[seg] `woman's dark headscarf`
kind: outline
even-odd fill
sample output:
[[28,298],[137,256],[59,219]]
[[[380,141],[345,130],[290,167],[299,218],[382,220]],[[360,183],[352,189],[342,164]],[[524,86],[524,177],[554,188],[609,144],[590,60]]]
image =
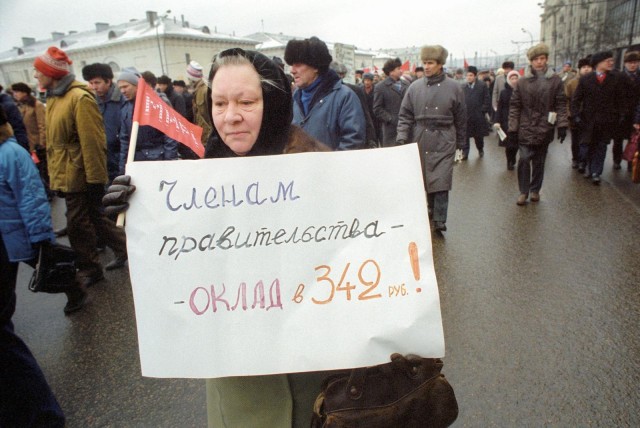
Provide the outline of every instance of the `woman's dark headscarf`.
[[[220,67],[216,60],[228,56],[241,56],[247,58],[261,77],[261,84],[263,99],[263,117],[260,132],[256,142],[246,156],[253,156],[282,154],[287,141],[292,119],[292,109],[291,86],[283,70],[273,61],[259,52],[245,50],[238,48],[232,48],[219,53],[215,58],[209,74],[209,88],[216,73]],[[214,126],[212,133],[208,141],[205,153],[205,158],[216,158],[237,156],[222,140]],[[208,92],[209,113],[211,116],[211,88]]]

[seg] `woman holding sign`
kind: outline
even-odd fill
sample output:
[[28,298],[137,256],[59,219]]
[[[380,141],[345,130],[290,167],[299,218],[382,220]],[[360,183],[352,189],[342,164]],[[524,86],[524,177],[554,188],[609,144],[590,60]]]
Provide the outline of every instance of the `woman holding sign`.
[[[243,156],[256,156],[315,151],[329,151],[328,147],[311,138],[298,128],[291,125],[292,115],[291,87],[285,74],[273,61],[259,53],[235,48],[221,52],[215,59],[209,75],[211,110],[214,128],[206,149],[205,158],[223,158]],[[232,377],[207,380],[207,396],[208,422],[211,427],[309,427],[314,402],[327,372],[315,372],[262,376]],[[130,176],[116,177],[104,201],[108,214],[126,211],[128,197],[136,187],[130,185]]]

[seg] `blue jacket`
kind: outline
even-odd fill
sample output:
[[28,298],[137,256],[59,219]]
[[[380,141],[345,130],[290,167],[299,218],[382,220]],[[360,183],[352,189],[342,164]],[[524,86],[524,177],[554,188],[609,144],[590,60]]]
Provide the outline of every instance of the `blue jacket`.
[[15,137],[11,136],[4,140],[0,139],[0,231],[10,262],[26,261],[32,259],[37,255],[31,244],[47,240],[54,242],[50,208],[40,176],[36,167],[28,152],[19,145]]
[[114,83],[104,98],[97,97],[98,105],[103,118],[107,140],[107,168],[110,182],[119,174],[120,150],[120,145],[119,132],[121,124],[121,111],[127,101]]
[[[178,142],[170,138],[158,130],[150,126],[139,126],[134,161],[174,160],[178,158]],[[120,155],[120,174],[125,174],[125,166],[129,149],[129,143],[132,126],[132,116],[135,101],[129,101],[124,106],[121,111],[120,142],[121,146]]]
[[323,77],[324,81],[319,86],[309,105],[308,115],[304,116],[301,98],[302,90],[298,89],[294,94],[293,119],[292,123],[299,126],[308,134],[335,150],[347,150],[364,148],[366,139],[366,119],[360,102],[356,94],[344,84],[333,70],[329,70]]

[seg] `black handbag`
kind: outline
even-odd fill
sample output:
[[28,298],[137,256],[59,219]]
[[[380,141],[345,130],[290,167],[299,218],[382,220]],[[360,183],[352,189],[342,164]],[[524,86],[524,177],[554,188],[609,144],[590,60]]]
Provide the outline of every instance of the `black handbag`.
[[60,293],[67,291],[74,286],[76,271],[75,258],[76,260],[76,253],[71,247],[57,243],[43,242],[39,248],[35,268],[28,286],[29,290],[33,292]]
[[331,376],[323,382],[322,390],[316,400],[311,424],[312,428],[365,428],[388,428],[447,427],[457,419],[458,407],[453,389],[441,372],[444,363],[439,359],[417,357],[412,355],[404,356],[396,353],[391,356],[391,363],[371,367],[355,369]]

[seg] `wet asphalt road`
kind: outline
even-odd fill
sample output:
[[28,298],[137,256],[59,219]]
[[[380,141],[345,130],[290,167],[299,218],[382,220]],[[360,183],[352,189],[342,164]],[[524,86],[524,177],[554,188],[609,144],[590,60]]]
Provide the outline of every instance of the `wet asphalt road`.
[[[518,193],[515,172],[506,170],[504,152],[490,135],[482,160],[473,146],[469,160],[455,167],[454,188],[450,195],[448,231],[433,238],[434,261],[439,284],[447,353],[443,371],[453,386],[461,409],[455,427],[535,427],[640,426],[640,185],[631,184],[627,170],[612,171],[610,148],[601,186],[595,186],[570,168],[570,143],[551,145],[540,202],[521,207],[515,204]],[[143,378],[140,374],[132,293],[126,270],[105,273],[108,278],[90,289],[91,301],[84,310],[67,318],[62,314],[65,296],[33,294],[26,289],[30,268],[21,267],[18,289],[18,306],[14,319],[16,329],[33,351],[68,417],[68,427],[206,427],[204,380],[172,380]],[[63,226],[64,201],[54,200],[54,226]],[[113,257],[109,250],[102,257],[105,264]]]

